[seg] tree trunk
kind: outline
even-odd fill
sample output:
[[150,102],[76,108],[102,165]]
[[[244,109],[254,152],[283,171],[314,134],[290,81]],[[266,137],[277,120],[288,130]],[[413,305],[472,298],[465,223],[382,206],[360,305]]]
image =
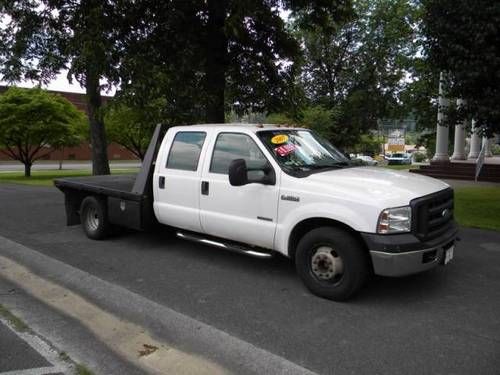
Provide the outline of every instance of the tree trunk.
[[110,174],[109,162],[107,152],[107,141],[101,109],[102,104],[100,91],[99,76],[89,69],[86,75],[86,89],[87,105],[90,128],[90,134],[92,150],[92,169],[93,175],[106,175]]
[[206,89],[206,121],[209,123],[224,123],[225,119],[224,105],[225,103],[225,89],[228,54],[228,40],[224,30],[228,4],[228,0],[208,0],[208,22],[207,26],[208,30],[206,44],[206,65],[205,69]]
[[60,170],[62,170],[63,161],[64,155],[64,147],[62,147],[60,151],[59,169]]
[[24,163],[24,176],[27,177],[31,177],[31,170],[32,164],[30,163]]

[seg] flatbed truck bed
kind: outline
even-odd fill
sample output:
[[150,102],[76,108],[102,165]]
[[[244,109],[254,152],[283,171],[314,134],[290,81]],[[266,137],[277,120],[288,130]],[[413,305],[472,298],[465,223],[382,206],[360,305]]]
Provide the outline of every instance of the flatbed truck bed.
[[144,159],[139,174],[121,175],[106,175],[62,178],[54,180],[54,185],[64,193],[67,222],[67,225],[77,225],[81,223],[80,212],[81,204],[86,197],[91,196],[101,200],[106,210],[107,219],[110,224],[138,230],[148,230],[157,224],[153,210],[152,178],[156,156],[165,129],[159,124],[155,130]]

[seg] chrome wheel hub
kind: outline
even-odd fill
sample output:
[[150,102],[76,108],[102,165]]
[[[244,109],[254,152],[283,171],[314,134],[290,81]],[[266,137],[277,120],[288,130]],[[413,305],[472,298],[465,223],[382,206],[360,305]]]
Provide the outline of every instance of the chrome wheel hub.
[[339,255],[330,247],[326,246],[317,248],[311,259],[311,268],[314,275],[320,279],[325,280],[334,280],[339,276],[343,274],[344,267],[343,262]]
[[89,207],[87,210],[87,224],[89,229],[93,231],[97,231],[99,224],[99,219],[97,209],[93,207]]

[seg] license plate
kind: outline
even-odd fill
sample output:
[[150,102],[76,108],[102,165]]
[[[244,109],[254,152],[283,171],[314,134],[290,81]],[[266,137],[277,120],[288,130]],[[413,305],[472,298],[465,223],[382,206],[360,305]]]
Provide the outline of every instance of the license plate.
[[454,246],[449,247],[451,248],[445,249],[445,254],[444,263],[445,265],[449,263],[453,258],[454,254]]

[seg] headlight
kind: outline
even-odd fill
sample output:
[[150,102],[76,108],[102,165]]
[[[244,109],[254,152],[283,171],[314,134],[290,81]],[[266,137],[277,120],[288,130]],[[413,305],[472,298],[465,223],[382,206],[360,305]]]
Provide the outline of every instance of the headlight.
[[377,233],[384,234],[398,233],[405,232],[410,232],[411,228],[411,208],[408,206],[401,207],[391,208],[386,209],[380,214],[377,227]]

